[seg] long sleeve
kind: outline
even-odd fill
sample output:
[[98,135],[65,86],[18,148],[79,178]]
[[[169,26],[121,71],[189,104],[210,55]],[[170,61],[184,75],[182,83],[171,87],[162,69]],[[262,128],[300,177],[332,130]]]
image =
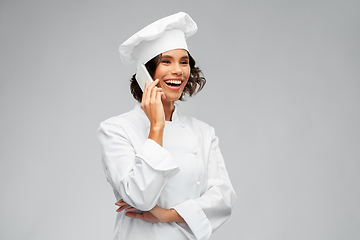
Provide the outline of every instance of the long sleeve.
[[185,220],[186,224],[180,224],[182,231],[186,234],[189,239],[204,240],[209,239],[212,232],[222,225],[231,215],[231,211],[235,203],[237,198],[226,170],[224,161],[219,148],[218,139],[216,136],[213,128],[209,128],[209,134],[205,138],[210,138],[209,145],[204,148],[209,150],[204,154],[207,161],[206,178],[204,184],[204,190],[199,198],[195,199],[191,199],[181,203],[173,207],[182,217]]
[[176,162],[172,157],[169,152],[152,140],[148,139],[144,139],[141,146],[134,146],[137,142],[132,142],[122,126],[103,122],[98,129],[98,136],[102,149],[102,161],[104,170],[108,181],[112,187],[121,197],[125,202],[141,210],[146,211],[152,209],[155,205],[168,178],[176,175],[179,170]]

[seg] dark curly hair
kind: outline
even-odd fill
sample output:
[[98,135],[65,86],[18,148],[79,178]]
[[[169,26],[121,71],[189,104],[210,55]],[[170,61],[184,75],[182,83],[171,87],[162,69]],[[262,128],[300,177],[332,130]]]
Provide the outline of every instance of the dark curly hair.
[[[189,63],[191,71],[190,72],[190,76],[179,99],[184,102],[186,94],[190,96],[194,95],[202,90],[206,82],[206,80],[200,68],[195,66],[196,63],[192,56],[188,52],[189,58]],[[130,85],[130,89],[133,96],[140,103],[142,99],[142,91],[136,79],[136,74],[134,74],[130,80],[131,84]],[[145,65],[152,78],[155,73],[157,66],[161,63],[162,54],[159,54],[147,62]]]

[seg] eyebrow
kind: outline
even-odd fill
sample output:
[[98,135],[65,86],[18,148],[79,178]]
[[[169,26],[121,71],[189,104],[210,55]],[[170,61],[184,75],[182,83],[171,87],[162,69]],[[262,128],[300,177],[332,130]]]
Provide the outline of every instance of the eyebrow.
[[[162,58],[174,58],[172,56],[168,55],[162,55]],[[184,56],[179,59],[189,59],[189,56],[185,56],[184,54]]]

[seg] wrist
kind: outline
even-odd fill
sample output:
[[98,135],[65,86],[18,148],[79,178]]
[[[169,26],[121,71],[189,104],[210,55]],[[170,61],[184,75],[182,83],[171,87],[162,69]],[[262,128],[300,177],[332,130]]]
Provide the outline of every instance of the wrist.
[[165,125],[163,124],[151,124],[150,127],[150,131],[157,132],[163,132]]
[[172,222],[185,223],[184,219],[181,217],[175,209],[170,209],[168,210],[168,214],[167,218],[168,222]]
[[161,213],[159,218],[158,218],[160,222],[164,223],[167,222],[175,222],[176,218],[176,217],[175,213],[173,209],[166,209],[162,208],[162,213]]
[[149,212],[152,214],[161,222],[165,223],[166,222],[180,222],[185,223],[184,219],[179,215],[175,209],[165,209],[158,206],[156,206]]
[[162,127],[158,125],[154,126],[152,125],[150,128],[150,130],[148,138],[153,140],[159,144],[161,147],[162,145],[163,135],[164,127]]

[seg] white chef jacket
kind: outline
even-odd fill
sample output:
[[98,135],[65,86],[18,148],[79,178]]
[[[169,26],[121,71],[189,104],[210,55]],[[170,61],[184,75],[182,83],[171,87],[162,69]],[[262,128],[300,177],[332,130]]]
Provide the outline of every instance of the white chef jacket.
[[186,223],[152,223],[124,216],[124,211],[117,213],[113,240],[170,240],[185,240],[190,239],[205,240],[210,238],[211,233],[215,230],[229,218],[236,200],[236,196],[228,176],[223,159],[218,146],[218,139],[215,135],[214,129],[205,123],[194,118],[181,116],[175,108],[171,121],[166,121],[164,131],[162,147],[148,137],[150,126],[149,120],[138,104],[133,110],[124,114],[109,119],[101,123],[98,131],[98,135],[102,148],[102,161],[107,180],[111,184],[117,201],[122,199],[127,203],[134,207],[143,211],[151,210],[155,205],[168,209],[175,209]]

